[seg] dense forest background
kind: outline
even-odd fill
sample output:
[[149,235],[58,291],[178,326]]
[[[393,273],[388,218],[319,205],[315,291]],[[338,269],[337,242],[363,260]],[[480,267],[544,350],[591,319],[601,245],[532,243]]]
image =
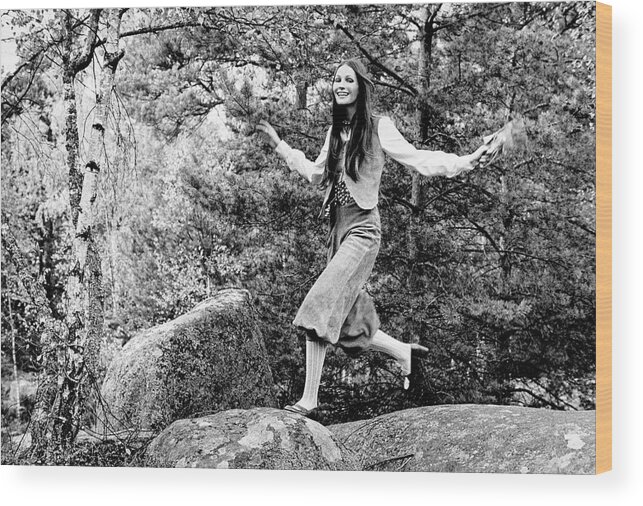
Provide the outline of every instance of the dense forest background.
[[2,74],[2,391],[22,386],[22,397],[3,395],[3,433],[33,430],[36,441],[68,442],[92,417],[96,388],[112,355],[137,331],[173,319],[223,287],[248,288],[261,319],[272,371],[283,403],[296,399],[304,386],[303,336],[290,324],[298,306],[325,263],[325,222],[317,218],[322,193],[291,172],[253,130],[258,118],[267,118],[287,142],[315,158],[330,120],[330,78],[335,65],[349,57],[362,57],[376,83],[376,112],[392,117],[403,135],[417,147],[465,154],[474,150],[485,136],[516,116],[524,119],[529,143],[486,168],[455,178],[423,179],[389,159],[382,184],[383,245],[369,285],[385,330],[398,338],[430,347],[430,360],[422,367],[421,381],[407,394],[393,363],[376,353],[349,360],[340,350],[328,355],[320,395],[334,422],[363,418],[411,406],[451,403],[517,404],[558,409],[594,409],[595,279],[595,15],[593,3],[444,4],[88,10],[2,11],[2,39],[15,39],[17,63]]

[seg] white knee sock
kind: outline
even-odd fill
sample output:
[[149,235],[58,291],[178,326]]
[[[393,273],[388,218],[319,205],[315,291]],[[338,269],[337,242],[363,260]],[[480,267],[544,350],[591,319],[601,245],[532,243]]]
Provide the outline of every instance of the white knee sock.
[[402,373],[407,376],[411,371],[411,346],[408,344],[397,340],[380,330],[378,330],[371,341],[371,349],[385,353],[397,360],[402,369]]
[[320,384],[322,371],[328,343],[318,340],[312,340],[306,339],[306,377],[304,391],[301,399],[297,404],[306,409],[312,409],[318,406],[318,392]]

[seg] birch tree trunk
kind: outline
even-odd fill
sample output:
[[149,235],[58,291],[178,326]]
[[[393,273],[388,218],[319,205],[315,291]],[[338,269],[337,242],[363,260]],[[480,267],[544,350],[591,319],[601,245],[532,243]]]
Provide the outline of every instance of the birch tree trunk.
[[[119,48],[119,35],[122,16],[125,10],[121,9],[105,10],[107,25],[103,47],[103,55],[99,62],[96,92],[96,98],[87,159],[85,165],[85,175],[79,220],[76,231],[76,243],[77,258],[83,268],[82,293],[77,300],[85,318],[84,354],[85,382],[89,390],[86,400],[91,396],[96,401],[100,390],[97,374],[99,367],[100,346],[102,341],[105,315],[104,310],[104,300],[102,260],[92,233],[92,227],[95,222],[93,203],[96,197],[100,173],[107,161],[105,133],[107,129],[112,93],[114,86],[116,69],[125,52]],[[98,417],[101,410],[96,410]],[[108,254],[112,255],[111,247]]]
[[[416,120],[418,127],[418,137],[422,142],[427,138],[429,125],[429,111],[428,96],[430,84],[430,73],[431,69],[434,20],[440,8],[439,4],[432,12],[428,6],[421,6],[420,11],[420,23],[422,27],[420,31],[420,45],[418,53],[418,61],[416,81],[417,92],[416,103]],[[417,275],[417,265],[420,259],[421,251],[416,232],[422,224],[420,214],[425,202],[425,189],[423,176],[413,170],[412,179],[411,204],[419,211],[412,211],[408,231],[408,252],[411,269],[407,282],[407,289],[412,292],[422,288],[422,277]]]
[[[77,105],[74,85],[77,75],[91,63],[97,43],[98,27],[101,11],[93,10],[87,23],[88,31],[83,45],[78,51],[75,46],[74,18],[70,10],[61,13],[63,28],[62,58],[63,90],[66,118],[65,135],[69,188],[70,213],[76,233],[73,239],[72,258],[65,297],[66,313],[65,320],[66,332],[53,335],[43,334],[42,345],[43,366],[39,386],[47,393],[38,397],[32,434],[33,440],[32,453],[45,457],[47,463],[57,461],[72,444],[79,430],[89,394],[94,386],[93,382],[98,363],[98,354],[103,321],[102,306],[102,277],[100,260],[93,238],[91,229],[93,218],[92,209],[96,194],[97,179],[100,165],[90,158],[85,165],[84,174],[79,165],[80,150],[77,123]],[[93,133],[89,152],[93,154],[102,149],[102,139]],[[101,111],[103,123],[105,118],[104,107],[97,103],[97,111]],[[101,147],[94,147],[98,141]],[[96,99],[102,102],[102,96]]]

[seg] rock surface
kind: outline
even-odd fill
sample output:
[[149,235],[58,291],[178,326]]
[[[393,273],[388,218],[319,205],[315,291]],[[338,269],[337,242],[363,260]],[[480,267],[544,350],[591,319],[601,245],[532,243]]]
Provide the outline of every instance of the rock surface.
[[101,390],[106,409],[97,423],[96,430],[105,434],[119,430],[146,430],[159,431],[175,420],[235,408],[248,408],[254,406],[276,406],[273,381],[261,333],[246,290],[228,289],[199,304],[189,312],[174,320],[139,333],[125,345],[109,366]]
[[237,469],[307,470],[357,470],[356,464],[350,452],[339,445],[327,428],[310,419],[281,410],[269,408],[255,408],[250,410],[231,410],[202,417],[177,421],[168,427],[152,441],[146,453],[145,461],[147,466],[158,467],[185,467]]
[[416,408],[392,413],[368,420],[328,426],[339,441],[354,452],[362,470],[461,472],[594,474],[595,470],[595,411],[558,411],[508,406],[482,405],[447,405]]

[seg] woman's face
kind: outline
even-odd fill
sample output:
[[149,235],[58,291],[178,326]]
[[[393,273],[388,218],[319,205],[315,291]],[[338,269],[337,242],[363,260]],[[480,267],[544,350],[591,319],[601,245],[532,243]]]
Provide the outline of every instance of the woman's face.
[[333,87],[333,94],[338,105],[345,106],[353,104],[357,99],[359,92],[359,88],[356,73],[352,68],[346,65],[343,65],[338,68],[334,78]]

